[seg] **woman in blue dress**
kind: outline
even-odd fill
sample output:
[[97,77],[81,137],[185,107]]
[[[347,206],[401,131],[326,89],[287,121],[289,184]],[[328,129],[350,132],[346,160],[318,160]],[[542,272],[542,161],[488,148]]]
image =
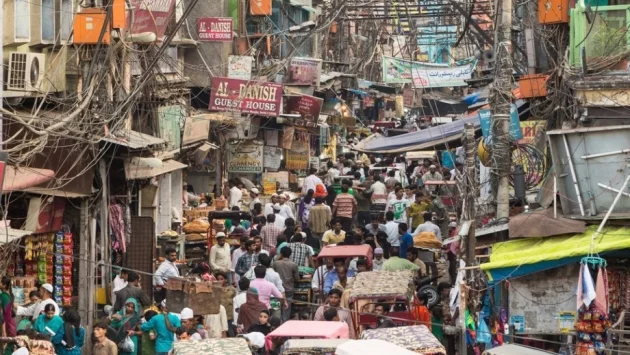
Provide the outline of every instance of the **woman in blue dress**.
[[81,325],[81,320],[78,311],[74,309],[68,309],[63,315],[64,325],[59,333],[53,338],[53,342],[56,341],[62,345],[56,347],[56,351],[57,355],[81,355],[81,348],[83,347],[85,340],[85,330]]
[[63,319],[59,316],[55,314],[55,306],[52,304],[47,304],[44,309],[44,314],[40,315],[35,322],[33,329],[37,332],[49,336],[55,348],[57,353],[59,353],[59,349],[61,345],[61,337],[58,336],[63,331],[64,323]]

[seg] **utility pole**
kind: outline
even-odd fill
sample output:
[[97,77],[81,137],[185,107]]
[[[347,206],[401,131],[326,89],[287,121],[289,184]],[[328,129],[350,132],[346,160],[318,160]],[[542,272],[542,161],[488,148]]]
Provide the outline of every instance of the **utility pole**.
[[497,23],[499,39],[495,41],[495,50],[496,60],[495,77],[491,105],[493,113],[492,118],[492,153],[493,173],[498,181],[496,192],[497,207],[496,216],[498,221],[507,222],[509,215],[509,176],[511,165],[509,134],[510,110],[512,101],[511,84],[513,67],[512,62],[511,37],[512,17],[512,0],[502,0],[500,8],[501,13],[499,25]]

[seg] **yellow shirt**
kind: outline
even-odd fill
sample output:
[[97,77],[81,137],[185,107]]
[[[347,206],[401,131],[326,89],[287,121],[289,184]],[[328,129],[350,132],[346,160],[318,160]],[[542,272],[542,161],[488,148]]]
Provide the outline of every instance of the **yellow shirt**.
[[337,244],[344,241],[346,236],[346,232],[342,230],[341,229],[340,234],[335,234],[334,230],[329,230],[325,232],[323,236],[322,241],[327,243],[330,244]]
[[423,201],[419,204],[415,202],[409,206],[409,213],[412,220],[412,228],[416,229],[416,227],[424,222],[423,214],[430,209],[431,205],[430,202]]

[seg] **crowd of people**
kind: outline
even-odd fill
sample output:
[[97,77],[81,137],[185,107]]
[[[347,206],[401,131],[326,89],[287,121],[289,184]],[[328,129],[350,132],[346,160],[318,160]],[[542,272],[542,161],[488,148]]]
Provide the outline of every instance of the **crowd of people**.
[[[154,274],[152,294],[140,288],[140,274],[122,268],[112,283],[111,306],[106,307],[107,315],[93,327],[91,354],[170,354],[174,343],[212,338],[245,337],[254,352],[265,353],[265,336],[289,319],[347,322],[352,330],[352,317],[343,291],[351,289],[356,274],[371,270],[414,270],[414,283],[419,287],[430,272],[414,246],[414,239],[426,232],[439,241],[449,233],[448,216],[434,186],[425,182],[445,179],[449,174],[429,160],[420,165],[410,164],[403,169],[386,169],[395,166],[394,159],[375,159],[363,154],[354,161],[348,156],[340,156],[337,162],[328,161],[326,169],[312,169],[304,181],[301,197],[295,201],[288,193],[273,194],[268,202],[262,203],[259,189],[244,190],[237,181],[232,182],[226,196],[230,211],[251,210],[251,220],[231,219],[226,221],[225,231],[215,234],[216,244],[210,249],[208,261],[191,270],[199,280],[219,282],[223,290],[220,306],[216,314],[195,314],[189,307],[173,314],[166,306],[166,284],[169,278],[181,276],[175,249],[165,249],[164,260]],[[45,283],[29,295],[30,303],[18,307],[14,305],[10,278],[3,277],[0,284],[4,340],[7,354],[20,354],[30,346],[42,346],[57,354],[80,354],[87,337],[78,312],[71,307],[61,313],[53,297],[53,286]],[[434,334],[448,345],[449,340],[441,325],[452,325],[457,315],[452,306],[451,286],[456,278],[452,264],[440,277],[439,291],[443,300],[437,305],[429,307],[427,295],[420,292],[414,294],[410,310],[414,320],[431,328]],[[315,258],[323,247],[368,244],[372,250],[373,260],[362,257],[323,260],[316,265]],[[292,307],[299,281],[310,278],[313,299],[311,312]],[[378,318],[375,327],[391,327],[396,323],[387,316],[393,305],[380,301],[373,309]],[[240,237],[240,245],[234,249],[226,242],[227,235]],[[457,251],[451,248],[442,251],[452,262]],[[461,169],[457,164],[450,173],[451,178],[458,179]],[[402,185],[405,177],[410,183]],[[374,170],[370,166],[385,167]]]

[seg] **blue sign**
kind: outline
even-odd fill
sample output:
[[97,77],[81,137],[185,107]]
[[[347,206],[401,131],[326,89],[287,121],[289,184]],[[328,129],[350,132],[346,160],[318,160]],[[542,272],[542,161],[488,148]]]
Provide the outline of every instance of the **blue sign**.
[[[512,104],[511,106],[510,119],[510,135],[513,139],[517,140],[523,138],[518,112],[516,105]],[[492,124],[492,112],[488,109],[480,109],[478,113],[483,136],[487,137],[492,135],[491,122]]]

